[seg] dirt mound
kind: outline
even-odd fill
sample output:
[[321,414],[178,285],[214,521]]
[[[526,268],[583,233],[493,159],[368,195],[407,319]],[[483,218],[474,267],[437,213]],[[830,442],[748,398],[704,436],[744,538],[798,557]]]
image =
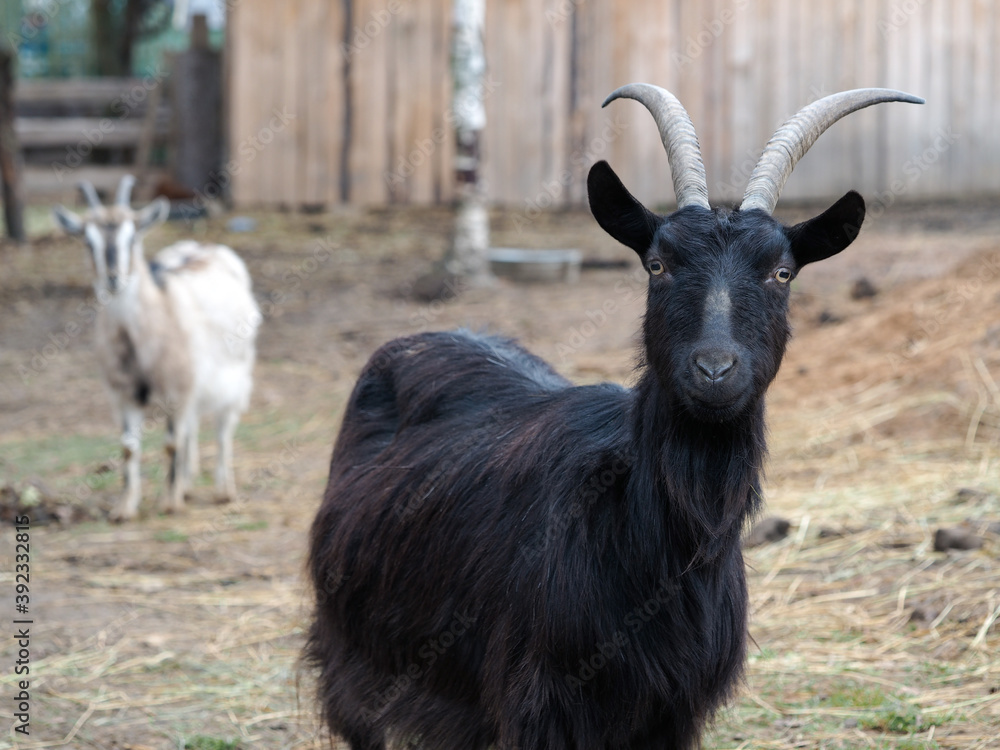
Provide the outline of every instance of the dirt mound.
[[[783,402],[794,401],[800,409],[854,401],[867,392],[879,410],[871,415],[870,426],[877,436],[941,439],[944,432],[971,445],[984,442],[995,445],[1000,436],[1000,243],[974,253],[941,277],[903,282],[878,295],[853,300],[849,294],[834,300],[806,292],[794,296],[793,317],[797,322],[795,336],[774,391]],[[836,322],[820,322],[832,303],[836,310]]]

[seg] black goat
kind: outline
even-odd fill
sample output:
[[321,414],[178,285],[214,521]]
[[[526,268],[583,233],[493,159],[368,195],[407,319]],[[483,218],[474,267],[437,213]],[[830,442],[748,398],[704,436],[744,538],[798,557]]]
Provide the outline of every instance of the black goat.
[[833,121],[854,110],[881,101],[922,101],[899,92],[871,89],[832,95],[805,108],[777,131],[759,161],[739,210],[710,209],[700,149],[688,116],[674,96],[656,87],[635,83],[611,95],[638,99],[653,113],[666,146],[679,207],[666,218],[648,211],[630,195],[605,161],[593,166],[588,181],[591,209],[603,229],[638,253],[650,276],[641,375],[634,390],[608,384],[577,388],[512,341],[460,332],[422,334],[392,341],[371,357],[352,393],[333,454],[324,500],[312,527],[310,569],[318,603],[304,656],[319,672],[319,695],[326,723],[356,750],[383,750],[390,740],[449,750],[584,750],[692,748],[715,710],[732,694],[743,669],[747,635],[747,590],[739,535],[760,504],[760,475],[765,453],[764,393],[777,371],[786,345],[789,283],[802,266],[835,255],[854,241],[864,217],[864,201],[852,191],[819,216],[789,229],[769,216],[795,162]]

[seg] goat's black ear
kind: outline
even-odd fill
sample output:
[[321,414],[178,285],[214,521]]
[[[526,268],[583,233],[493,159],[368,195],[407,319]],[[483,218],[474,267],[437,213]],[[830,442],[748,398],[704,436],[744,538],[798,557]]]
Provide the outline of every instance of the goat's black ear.
[[866,212],[864,200],[860,194],[854,191],[849,191],[832,206],[818,216],[787,229],[786,234],[791,244],[792,252],[798,267],[828,258],[842,251],[852,243],[860,231]]
[[58,225],[69,235],[81,235],[84,231],[84,222],[79,216],[61,205],[57,205],[53,207],[53,215]]
[[170,203],[168,199],[161,196],[136,213],[136,230],[141,233],[147,231],[168,218],[170,209]]
[[592,166],[588,176],[588,193],[590,208],[599,225],[615,239],[634,250],[643,258],[651,246],[655,233],[665,219],[649,210],[630,194],[606,161],[599,161]]

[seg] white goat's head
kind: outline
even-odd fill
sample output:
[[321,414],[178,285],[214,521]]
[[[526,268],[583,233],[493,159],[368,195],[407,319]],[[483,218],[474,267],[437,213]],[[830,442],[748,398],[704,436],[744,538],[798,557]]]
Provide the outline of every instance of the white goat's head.
[[135,282],[138,266],[143,262],[141,238],[149,230],[166,219],[169,212],[169,200],[160,197],[142,209],[133,212],[130,206],[130,197],[135,178],[127,174],[119,185],[114,205],[103,207],[92,184],[84,181],[80,183],[80,188],[87,200],[90,208],[82,217],[60,205],[54,206],[53,213],[56,221],[68,234],[82,236],[90,249],[95,271],[95,291],[99,294],[119,294]]

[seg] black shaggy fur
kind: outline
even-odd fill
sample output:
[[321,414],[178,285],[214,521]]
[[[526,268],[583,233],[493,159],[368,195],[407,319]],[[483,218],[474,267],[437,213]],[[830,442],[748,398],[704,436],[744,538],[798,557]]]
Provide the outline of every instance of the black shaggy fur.
[[353,391],[332,457],[326,495],[312,528],[310,570],[318,601],[305,655],[319,672],[319,696],[326,723],[356,750],[384,750],[388,741],[441,750],[656,750],[694,748],[705,723],[732,692],[742,672],[746,647],[747,593],[739,535],[760,503],[760,472],[765,455],[764,392],[778,370],[788,335],[788,285],[775,276],[843,250],[856,236],[865,208],[860,196],[851,192],[820,217],[788,229],[761,211],[735,212],[688,207],[664,218],[642,208],[603,161],[593,168],[589,181],[591,207],[602,228],[637,251],[650,274],[641,375],[634,390],[610,384],[576,387],[512,341],[460,332],[419,334],[389,342],[372,356]]

